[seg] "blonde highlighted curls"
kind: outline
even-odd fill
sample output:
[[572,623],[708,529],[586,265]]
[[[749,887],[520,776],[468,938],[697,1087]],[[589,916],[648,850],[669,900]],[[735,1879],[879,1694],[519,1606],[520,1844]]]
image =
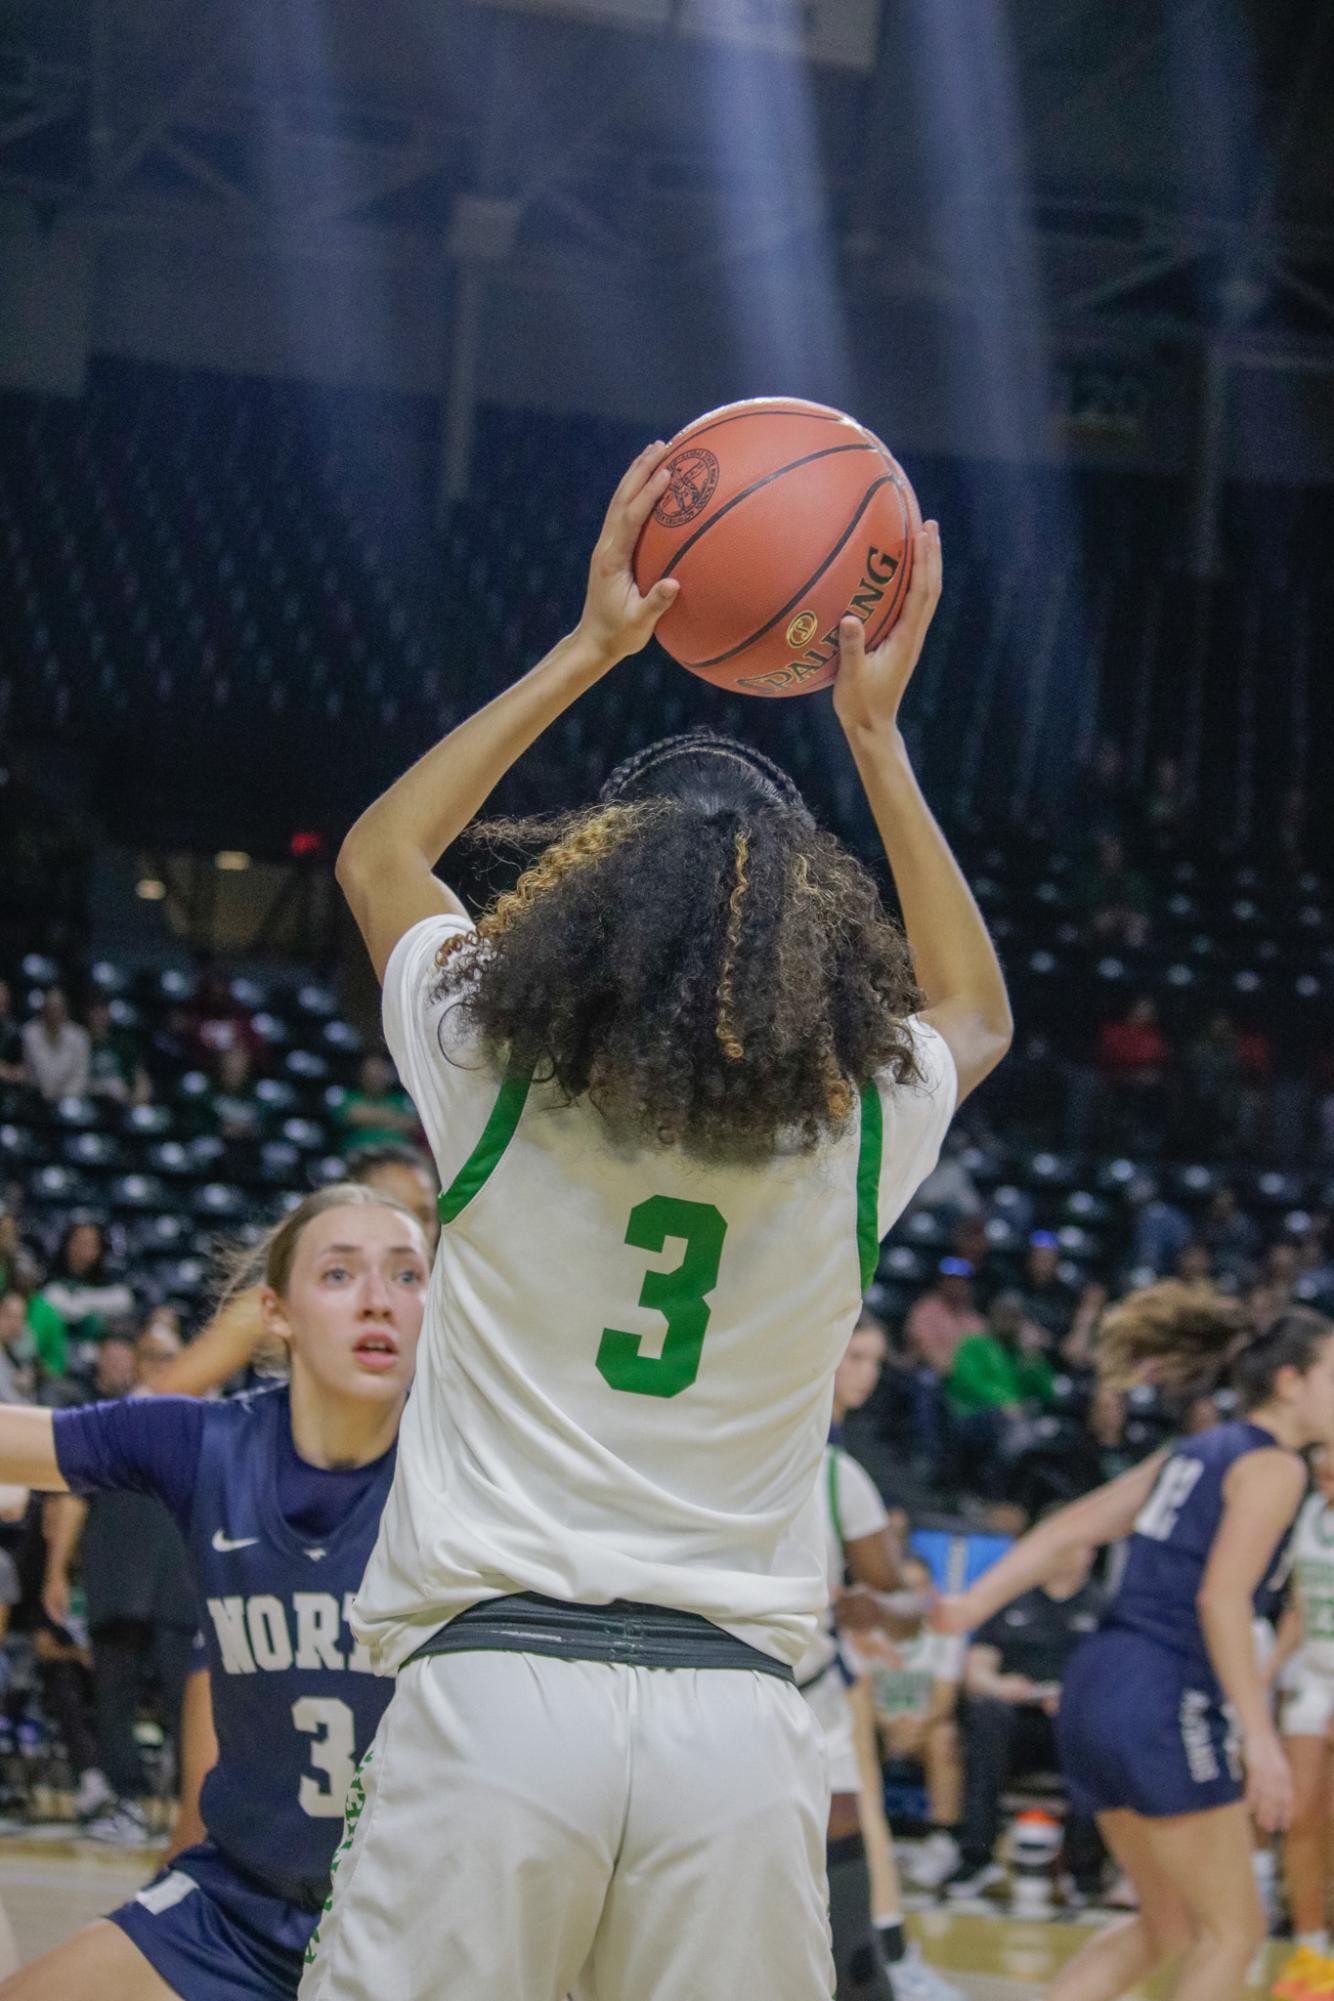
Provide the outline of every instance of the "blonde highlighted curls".
[[[453,934],[438,950],[436,962],[441,969],[462,946],[474,949],[480,944],[499,940],[526,916],[534,904],[562,884],[570,874],[601,862],[658,810],[656,802],[605,805],[574,818],[560,838],[552,842],[519,877],[513,889],[501,895],[479,920],[473,931]],[[533,822],[497,819],[477,830],[497,847],[523,844],[533,833]]]
[[1107,1387],[1119,1391],[1145,1383],[1186,1396],[1204,1394],[1216,1387],[1252,1333],[1252,1325],[1244,1306],[1209,1286],[1169,1278],[1130,1294],[1106,1311],[1099,1330],[1097,1352],[1099,1374]]
[[617,1144],[678,1146],[700,1160],[761,1162],[779,1148],[811,1150],[847,1128],[862,1084],[878,1074],[908,1085],[920,1077],[917,1047],[907,1019],[922,1005],[904,935],[885,913],[873,878],[835,839],[778,796],[748,797],[721,758],[705,761],[682,793],[661,791],[552,820],[497,823],[477,829],[476,838],[536,856],[472,931],[446,941],[436,992],[493,1063],[530,1065],[539,1082],[596,1108]]
[[733,1021],[733,992],[735,965],[742,933],[742,907],[749,881],[746,870],[750,843],[743,829],[735,836],[735,881],[728,900],[728,914],[723,963],[719,981],[716,1032],[717,1041],[729,1062],[740,1062],[746,1053]]

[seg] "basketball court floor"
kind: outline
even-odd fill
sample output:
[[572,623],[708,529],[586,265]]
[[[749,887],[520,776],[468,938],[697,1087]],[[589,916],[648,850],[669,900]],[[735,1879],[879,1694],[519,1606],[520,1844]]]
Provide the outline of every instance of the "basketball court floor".
[[[135,1891],[153,1871],[152,1853],[101,1852],[92,1844],[37,1838],[0,1840],[0,1895],[9,1913],[23,1959],[34,1957]],[[1037,2001],[1057,1968],[1085,1936],[1085,1929],[1070,1925],[1019,1922],[998,1914],[930,1910],[909,1921],[930,1960],[957,1982],[972,2001]],[[1256,1967],[1249,1995],[1264,1997],[1284,1949],[1271,1947],[1264,1967]],[[1166,1989],[1152,1984],[1141,1992],[1159,2001]]]

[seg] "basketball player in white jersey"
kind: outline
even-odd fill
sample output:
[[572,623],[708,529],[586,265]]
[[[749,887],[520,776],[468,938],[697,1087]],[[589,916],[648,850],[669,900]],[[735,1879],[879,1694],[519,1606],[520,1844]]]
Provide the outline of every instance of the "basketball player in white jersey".
[[629,566],[639,529],[665,488],[659,444],[637,458],[612,499],[579,625],[533,672],[453,732],[361,817],[339,853],[338,875],[384,987],[385,1034],[437,1158],[443,1227],[397,1476],[358,1603],[357,1625],[397,1692],[354,1790],[333,1892],[302,1989],[303,2001],[560,2001],[824,2001],[832,1989],[823,1847],[829,1796],[820,1736],[792,1678],[825,1601],[815,1496],[833,1381],[883,1236],[932,1165],[956,1103],[1000,1061],[1012,1033],[1003,980],[980,915],[913,779],[896,718],[940,591],[939,534],[923,530],[903,619],[870,656],[859,623],[845,620],[835,706],[896,876],[912,956],[861,866],[821,831],[784,774],[742,745],[704,735],[657,745],[621,767],[594,808],[541,830],[538,858],[476,926],[432,870],[516,759],[572,702],[645,644],[675,586],[639,596]]

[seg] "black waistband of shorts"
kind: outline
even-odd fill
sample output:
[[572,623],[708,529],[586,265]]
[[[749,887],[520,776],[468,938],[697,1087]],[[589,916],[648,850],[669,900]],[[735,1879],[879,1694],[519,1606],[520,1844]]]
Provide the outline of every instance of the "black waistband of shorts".
[[794,1683],[791,1667],[734,1636],[702,1616],[666,1607],[617,1600],[605,1605],[576,1604],[533,1593],[519,1593],[475,1603],[438,1630],[409,1657],[410,1662],[434,1655],[476,1651],[522,1652],[538,1656],[667,1669],[724,1669],[757,1671]]

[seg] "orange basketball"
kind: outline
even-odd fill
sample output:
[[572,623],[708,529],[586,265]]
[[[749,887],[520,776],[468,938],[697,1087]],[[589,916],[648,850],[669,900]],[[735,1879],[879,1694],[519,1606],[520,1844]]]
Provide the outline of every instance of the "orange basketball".
[[755,696],[789,696],[826,686],[837,673],[839,619],[851,612],[866,625],[868,645],[884,639],[902,609],[911,570],[913,535],[922,523],[913,489],[879,438],[842,412],[798,399],[764,398],[736,403],[703,415],[674,438],[664,455],[672,480],[640,536],[635,555],[635,580],[642,593],[669,575],[680,580],[680,594],[656,627],[656,635],[679,664],[710,682]]

